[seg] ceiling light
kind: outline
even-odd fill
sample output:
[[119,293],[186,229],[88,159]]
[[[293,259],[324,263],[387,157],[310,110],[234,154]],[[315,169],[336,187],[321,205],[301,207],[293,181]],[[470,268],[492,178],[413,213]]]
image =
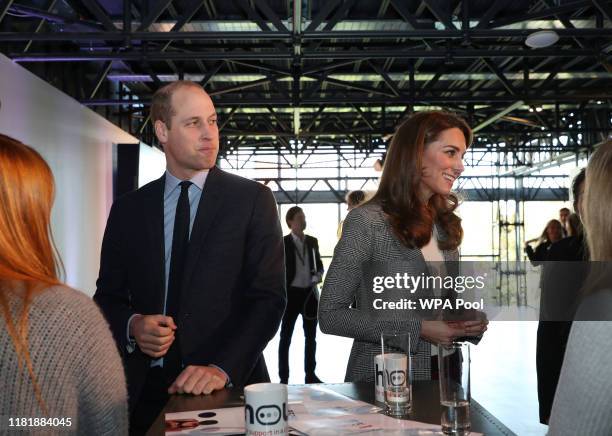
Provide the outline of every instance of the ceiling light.
[[525,43],[528,46],[532,48],[543,48],[548,47],[556,43],[559,39],[558,34],[553,30],[541,30],[543,31],[538,31],[531,34],[526,38]]
[[542,111],[542,107],[540,106],[538,106],[535,108],[536,112],[540,112]]

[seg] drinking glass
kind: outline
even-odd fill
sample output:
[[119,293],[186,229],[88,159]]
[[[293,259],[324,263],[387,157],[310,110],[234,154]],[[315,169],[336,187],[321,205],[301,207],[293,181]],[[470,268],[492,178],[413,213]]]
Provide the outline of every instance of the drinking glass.
[[401,418],[407,417],[412,408],[411,369],[410,344],[410,334],[401,332],[383,332],[381,335],[381,340],[383,367],[383,376],[384,398],[386,413],[391,416]]
[[470,419],[470,345],[466,342],[455,342],[447,346],[441,344],[438,349],[440,399],[443,410],[441,420],[443,434],[460,436],[469,434],[471,426]]

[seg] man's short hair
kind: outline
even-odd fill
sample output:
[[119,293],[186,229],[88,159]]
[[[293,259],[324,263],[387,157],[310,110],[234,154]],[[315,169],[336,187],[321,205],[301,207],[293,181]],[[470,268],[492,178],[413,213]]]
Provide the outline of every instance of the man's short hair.
[[564,207],[560,209],[559,212],[566,212],[570,213],[570,209],[566,207]]
[[297,214],[301,212],[303,213],[303,210],[298,206],[293,206],[287,211],[286,216],[286,220],[287,226],[291,227],[290,226],[290,221],[292,221]]
[[170,83],[158,89],[154,94],[152,99],[150,112],[152,125],[158,120],[162,121],[169,130],[171,127],[171,119],[175,112],[172,106],[172,96],[177,90],[183,87],[196,87],[202,89],[200,85],[191,81],[183,81],[179,80]]
[[347,194],[346,199],[347,204],[350,206],[356,206],[362,203],[365,199],[365,192],[361,190],[354,190],[356,191],[351,191]]

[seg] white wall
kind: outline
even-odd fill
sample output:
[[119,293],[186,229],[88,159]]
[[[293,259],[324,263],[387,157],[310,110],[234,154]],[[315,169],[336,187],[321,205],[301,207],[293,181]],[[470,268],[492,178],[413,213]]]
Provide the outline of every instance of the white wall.
[[92,295],[95,290],[95,281],[98,273],[101,242],[112,199],[112,143],[138,143],[137,139],[116,126],[4,56],[0,53],[0,132],[17,139],[37,149],[48,162],[55,176],[56,195],[52,218],[52,228],[56,243],[66,270],[65,280],[67,284]]

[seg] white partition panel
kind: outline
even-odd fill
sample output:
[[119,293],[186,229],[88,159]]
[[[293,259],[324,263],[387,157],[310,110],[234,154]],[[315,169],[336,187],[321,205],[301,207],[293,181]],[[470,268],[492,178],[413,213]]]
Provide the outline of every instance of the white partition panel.
[[4,56],[0,53],[0,132],[17,139],[37,149],[51,166],[56,181],[56,196],[52,219],[52,227],[58,248],[65,265],[66,274],[64,278],[68,285],[78,288],[88,294],[93,295],[99,264],[100,247],[108,213],[112,202],[112,145],[119,143],[136,143],[138,140],[113,124]]

